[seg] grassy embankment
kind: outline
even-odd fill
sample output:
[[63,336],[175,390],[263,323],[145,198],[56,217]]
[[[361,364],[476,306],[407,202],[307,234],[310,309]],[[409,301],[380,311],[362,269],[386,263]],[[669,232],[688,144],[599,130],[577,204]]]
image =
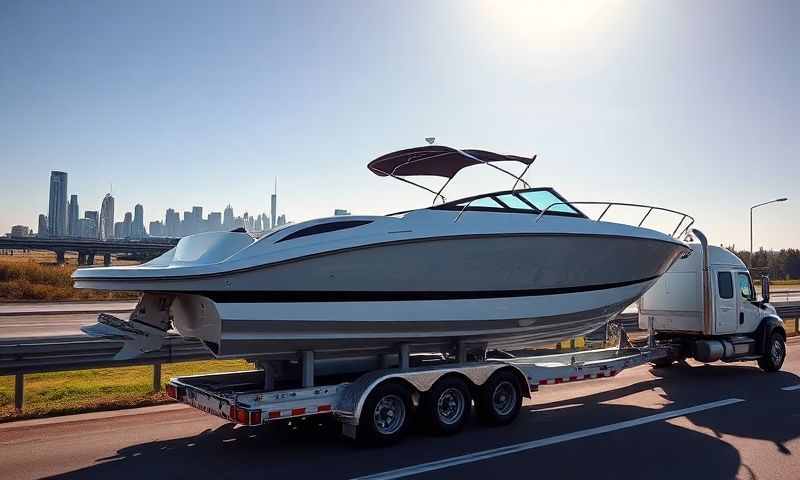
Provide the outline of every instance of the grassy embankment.
[[[163,392],[152,393],[152,366],[147,366],[110,369],[99,369],[76,371],[25,375],[25,401],[23,413],[19,414],[14,411],[14,376],[0,377],[0,423],[14,420],[124,408],[128,408],[160,404],[170,401]],[[162,383],[177,376],[253,369],[252,365],[242,360],[219,360],[215,361],[193,362],[162,365]]]
[[62,266],[56,265],[54,255],[50,263],[48,256],[39,254],[25,254],[27,255],[0,256],[0,302],[29,301],[101,300],[130,299],[138,298],[135,292],[108,292],[73,288],[71,275],[77,267],[73,262]]

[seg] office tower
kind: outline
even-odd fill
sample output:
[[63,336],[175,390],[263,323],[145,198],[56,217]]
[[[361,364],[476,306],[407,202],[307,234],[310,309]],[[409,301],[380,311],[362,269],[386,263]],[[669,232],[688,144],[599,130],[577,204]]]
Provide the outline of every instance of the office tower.
[[98,231],[98,238],[105,241],[110,240],[116,237],[114,206],[114,197],[109,193],[104,196],[102,201],[99,222],[96,218],[96,224]]
[[278,215],[277,226],[282,226],[286,224],[286,219],[284,214],[283,214],[279,216]]
[[199,206],[192,206],[192,220],[193,224],[192,229],[192,234],[203,232],[205,230],[204,226],[203,211],[203,207]]
[[180,236],[186,236],[191,235],[196,232],[193,232],[193,222],[194,224],[192,212],[188,211],[183,211],[183,219],[181,223]]
[[140,204],[136,204],[134,209],[134,213],[133,222],[131,226],[131,230],[130,237],[136,239],[141,239],[146,237],[146,232],[144,224],[143,211],[143,206]]
[[164,226],[164,235],[168,237],[179,237],[180,214],[171,208],[166,210]]
[[232,208],[230,204],[224,209],[223,220],[223,226],[224,230],[231,230],[236,227],[234,227],[234,213]]
[[262,219],[262,215],[259,214],[259,215],[255,217],[254,227],[254,231],[263,231]]
[[17,238],[26,237],[30,236],[30,229],[28,226],[18,225],[14,225],[11,229],[10,236],[13,238]]
[[154,237],[164,237],[164,224],[160,221],[150,221],[149,224],[149,236]]
[[79,237],[83,238],[87,238],[94,239],[98,238],[98,231],[96,219],[97,217],[96,212],[92,212],[95,213],[94,217],[87,216],[78,220]]
[[274,192],[271,196],[271,226],[273,229],[276,225],[277,205],[277,177],[275,180],[275,185]]
[[348,210],[342,209],[335,209],[334,212],[334,216],[343,216],[350,215],[350,213]]
[[70,196],[70,198],[67,211],[68,215],[67,230],[67,234],[72,237],[79,237],[79,230],[78,221],[80,217],[79,210],[78,199],[78,195],[74,194]]
[[49,235],[48,221],[48,217],[43,214],[39,214],[38,221],[37,236],[41,238],[47,238]]
[[122,234],[122,238],[130,238],[132,233],[132,212],[126,212],[123,219],[121,232]]
[[89,223],[85,223],[81,228],[80,226],[82,232],[81,236],[85,238],[99,238],[99,226],[100,218],[97,211],[91,211],[87,210],[84,214],[84,218],[91,221]]
[[124,226],[123,222],[115,222],[114,227],[114,238],[119,239],[125,238],[123,236],[123,232]]
[[53,171],[51,173],[50,182],[48,224],[50,237],[62,237],[67,235],[67,172]]
[[207,231],[222,231],[222,212],[209,212],[207,220]]

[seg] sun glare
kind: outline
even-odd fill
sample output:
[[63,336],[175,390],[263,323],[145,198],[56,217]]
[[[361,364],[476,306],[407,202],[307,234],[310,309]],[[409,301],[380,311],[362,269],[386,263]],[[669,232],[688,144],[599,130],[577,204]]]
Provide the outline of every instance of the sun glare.
[[569,0],[552,1],[548,0],[506,0],[502,1],[485,1],[480,3],[480,12],[481,18],[493,24],[495,32],[499,34],[513,35],[517,40],[529,41],[531,47],[543,47],[575,45],[587,40],[594,33],[603,30],[620,9],[620,2],[616,0],[583,1]]

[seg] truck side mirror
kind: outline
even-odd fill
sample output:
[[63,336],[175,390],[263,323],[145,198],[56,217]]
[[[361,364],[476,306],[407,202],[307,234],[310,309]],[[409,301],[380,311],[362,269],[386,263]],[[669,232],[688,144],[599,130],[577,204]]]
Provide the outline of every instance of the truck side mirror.
[[762,274],[761,278],[761,282],[762,294],[763,302],[765,303],[769,302],[770,296],[770,281],[768,276]]

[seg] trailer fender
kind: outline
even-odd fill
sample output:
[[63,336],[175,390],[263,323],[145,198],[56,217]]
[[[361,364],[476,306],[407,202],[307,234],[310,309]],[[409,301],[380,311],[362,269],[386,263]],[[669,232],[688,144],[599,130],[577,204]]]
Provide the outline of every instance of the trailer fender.
[[786,336],[786,333],[783,321],[778,317],[774,315],[769,315],[764,317],[755,333],[756,344],[758,347],[758,353],[763,353],[767,351],[769,339],[773,332],[777,331],[781,333],[785,340]]
[[527,378],[518,367],[500,362],[495,363],[480,364],[465,366],[456,366],[449,368],[440,368],[428,370],[417,370],[389,372],[376,372],[370,375],[365,375],[349,386],[338,409],[342,412],[347,412],[346,416],[350,424],[357,425],[366,400],[371,392],[379,385],[389,382],[399,382],[409,387],[414,392],[425,393],[440,379],[445,376],[456,375],[466,379],[475,386],[481,386],[497,371],[503,369],[511,370],[519,379],[525,397],[530,398],[530,390]]

